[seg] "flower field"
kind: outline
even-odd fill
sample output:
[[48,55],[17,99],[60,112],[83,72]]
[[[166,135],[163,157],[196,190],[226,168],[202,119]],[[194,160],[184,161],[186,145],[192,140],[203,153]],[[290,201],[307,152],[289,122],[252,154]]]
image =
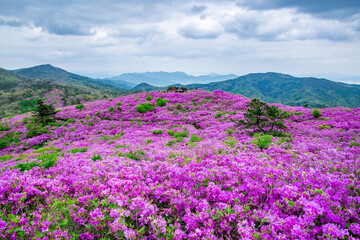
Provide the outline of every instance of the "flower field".
[[185,93],[151,92],[60,108],[56,114],[57,120],[46,128],[33,130],[36,134],[30,135],[31,114],[24,114],[1,120],[0,129],[0,238],[7,239],[252,239],[360,239],[360,109],[340,108],[321,109],[322,117],[313,117],[313,109],[276,105],[292,115],[284,120],[287,127],[282,137],[270,136],[264,146],[261,138],[254,136],[235,124],[235,120],[243,119],[250,99],[219,91],[211,92],[198,90]]

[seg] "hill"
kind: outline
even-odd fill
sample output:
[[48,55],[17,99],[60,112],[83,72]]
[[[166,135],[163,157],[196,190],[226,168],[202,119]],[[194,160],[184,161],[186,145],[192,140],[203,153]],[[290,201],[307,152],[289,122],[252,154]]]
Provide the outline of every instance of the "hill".
[[358,200],[360,196],[360,108],[329,108],[321,110],[322,116],[314,117],[312,109],[279,105],[281,109],[291,114],[285,121],[286,128],[281,137],[252,134],[235,123],[243,118],[250,99],[220,91],[213,92],[198,90],[185,93],[146,92],[108,100],[103,100],[59,108],[54,122],[44,126],[37,124],[36,118],[31,122],[29,113],[2,120],[0,126],[0,234],[3,239],[52,239],[56,238],[109,239],[335,239],[356,239],[360,237],[360,224]]
[[120,96],[134,93],[134,91],[130,91],[119,88],[106,83],[100,83],[85,77],[67,72],[67,71],[48,65],[42,65],[36,67],[14,71],[10,71],[0,68],[0,118],[15,115],[34,110],[36,103],[36,99],[41,98],[49,99],[47,103],[53,103],[57,107],[89,101]]
[[190,88],[199,88],[212,91],[216,90],[220,90],[243,95],[250,98],[257,98],[270,103],[280,103],[288,105],[294,105],[299,106],[307,104],[311,107],[320,107],[324,105],[331,107],[341,106],[350,107],[360,107],[360,85],[348,84],[330,81],[326,79],[310,78],[300,78],[278,73],[253,73],[233,79],[220,82],[215,82],[207,84],[191,84],[187,86]]
[[233,74],[225,75],[219,75],[215,74],[196,76],[189,75],[183,72],[161,72],[130,73],[125,73],[115,77],[108,79],[115,82],[118,81],[125,81],[129,83],[135,84],[146,83],[155,86],[165,87],[170,85],[177,84],[203,83],[207,83],[212,82],[225,80],[235,78],[238,76]]
[[100,82],[93,79],[72,73],[66,71],[60,68],[55,67],[49,64],[44,64],[46,65],[41,65],[29,68],[25,68],[16,70],[14,72],[25,77],[32,79],[44,79],[53,80],[59,83],[69,85],[73,85],[89,87],[97,89],[101,89],[114,91],[118,90],[119,91],[123,91],[124,89],[118,87],[114,87],[114,85],[111,85],[105,82]]

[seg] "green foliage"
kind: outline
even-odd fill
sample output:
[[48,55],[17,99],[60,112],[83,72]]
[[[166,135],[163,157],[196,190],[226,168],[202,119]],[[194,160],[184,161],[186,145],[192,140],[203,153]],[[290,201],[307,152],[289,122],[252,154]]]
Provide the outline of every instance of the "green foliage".
[[153,140],[151,139],[147,139],[147,144],[149,144],[153,142]]
[[56,152],[52,153],[47,153],[37,156],[37,159],[42,161],[41,162],[35,161],[28,162],[24,163],[19,163],[13,167],[20,169],[21,172],[30,170],[37,166],[38,167],[46,169],[48,169],[54,166],[55,166],[56,163],[59,155],[59,153]]
[[171,140],[165,145],[171,147],[176,143],[181,142],[184,140],[181,138],[177,139]]
[[100,160],[101,161],[102,160],[102,156],[98,153],[96,154],[94,153],[92,158],[90,158],[94,161]]
[[37,106],[37,100],[33,98],[29,98],[31,99],[24,99],[20,100],[20,110],[23,114],[24,113],[32,111],[36,111],[37,107],[36,104]]
[[245,114],[245,120],[237,120],[237,126],[243,126],[246,128],[251,128],[258,132],[261,132],[265,134],[275,134],[281,130],[286,129],[286,127],[283,119],[288,117],[291,115],[288,113],[283,111],[279,108],[275,106],[270,106],[263,102],[257,99],[252,99],[249,105]]
[[322,116],[322,112],[318,109],[314,109],[312,113],[312,115],[316,118],[318,118]]
[[7,131],[11,129],[11,126],[10,128],[6,122],[6,125],[4,125],[4,124],[0,122],[0,131]]
[[94,126],[96,124],[93,122],[89,122],[88,125],[90,126]]
[[86,109],[84,105],[85,104],[78,104],[76,107],[76,109]]
[[122,111],[122,109],[121,105],[118,105],[117,108],[118,111]]
[[194,142],[192,143],[197,142],[203,141],[203,138],[198,137],[196,134],[192,134],[190,140],[190,142]]
[[89,147],[84,147],[80,148],[74,148],[69,151],[66,152],[70,152],[74,154],[77,153],[87,152],[87,151]]
[[252,142],[253,143],[258,146],[261,150],[266,149],[268,148],[273,141],[272,140],[272,136],[267,134],[261,133],[257,133],[254,135],[256,138],[257,139],[253,139]]
[[169,102],[169,100],[165,100],[161,97],[157,99],[156,107],[157,106],[162,107],[166,105],[167,102]]
[[141,103],[140,105],[136,107],[137,111],[140,113],[146,113],[147,111],[151,111],[155,110],[155,108],[152,103]]
[[222,115],[222,113],[217,113],[215,116],[215,118],[220,118]]
[[46,134],[51,133],[47,127],[48,126],[36,125],[31,125],[31,127],[26,133],[26,138],[30,138],[44,134]]
[[134,152],[132,150],[126,154],[127,157],[134,160],[138,161],[142,160],[142,158],[146,155],[145,152],[139,149]]
[[19,134],[20,135],[17,131],[16,133],[9,133],[5,135],[1,138],[0,139],[0,149],[3,149],[9,147],[12,143],[16,143],[20,142]]
[[115,112],[115,109],[112,105],[109,109],[109,112]]
[[54,106],[44,104],[43,100],[40,99],[37,101],[38,105],[35,114],[36,118],[35,119],[36,122],[43,125],[46,125],[50,123],[55,122],[55,114],[56,114]]
[[148,94],[146,98],[147,101],[149,101],[153,99],[154,98],[150,96],[152,95]]
[[154,130],[152,133],[155,135],[160,135],[165,131],[161,130]]
[[353,141],[352,143],[351,141],[350,147],[360,146],[360,143]]
[[173,130],[169,130],[167,133],[175,138],[179,138],[182,139],[188,137],[189,133],[189,130],[188,132],[186,126],[183,131],[184,132],[177,132]]
[[224,141],[224,143],[228,145],[232,148],[235,148],[236,144],[240,143],[239,142],[236,138],[232,137],[228,137],[228,140],[230,141]]
[[229,135],[230,135],[234,133],[234,130],[232,129],[228,129],[227,132]]

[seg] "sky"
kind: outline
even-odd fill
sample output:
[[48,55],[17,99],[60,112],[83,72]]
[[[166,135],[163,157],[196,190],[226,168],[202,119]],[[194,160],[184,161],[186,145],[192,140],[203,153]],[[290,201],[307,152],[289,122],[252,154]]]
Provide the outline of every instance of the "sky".
[[360,75],[360,0],[237,0],[209,0],[201,1],[179,0],[40,0],[0,0],[0,68],[15,69],[44,64],[51,64],[69,71],[95,77],[104,77],[129,72],[164,71],[182,71],[196,75],[212,73],[227,74],[232,73],[240,75],[253,72],[278,72],[295,75],[336,73],[350,75]]

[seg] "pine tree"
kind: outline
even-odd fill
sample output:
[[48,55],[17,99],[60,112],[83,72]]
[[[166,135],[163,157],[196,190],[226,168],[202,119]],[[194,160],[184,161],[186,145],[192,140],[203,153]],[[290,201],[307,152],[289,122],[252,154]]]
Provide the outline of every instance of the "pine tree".
[[271,134],[273,135],[279,133],[279,131],[287,128],[285,124],[283,119],[290,116],[290,114],[286,112],[275,106],[270,106],[263,102],[258,99],[252,99],[249,105],[245,114],[245,120],[237,120],[237,126],[243,126],[246,128],[251,128],[255,130],[255,132],[261,132],[265,134]]

